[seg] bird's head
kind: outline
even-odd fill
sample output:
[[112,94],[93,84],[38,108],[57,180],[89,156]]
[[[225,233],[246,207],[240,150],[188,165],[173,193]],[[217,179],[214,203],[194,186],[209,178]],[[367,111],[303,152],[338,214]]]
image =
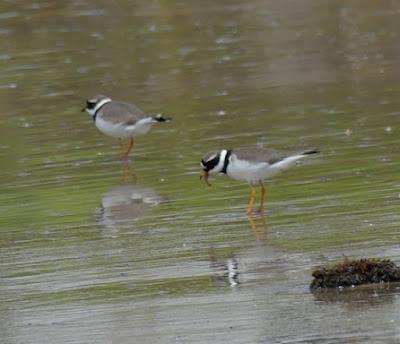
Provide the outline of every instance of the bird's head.
[[212,186],[211,185],[208,180],[209,174],[217,174],[223,172],[224,166],[224,162],[228,151],[225,149],[221,150],[214,150],[206,154],[202,159],[200,164],[202,168],[200,179],[204,178],[205,181],[208,186]]
[[82,113],[84,111],[88,112],[91,116],[94,116],[98,109],[106,103],[111,101],[112,100],[108,97],[103,95],[97,95],[90,97],[86,100],[86,104],[85,108],[82,109]]

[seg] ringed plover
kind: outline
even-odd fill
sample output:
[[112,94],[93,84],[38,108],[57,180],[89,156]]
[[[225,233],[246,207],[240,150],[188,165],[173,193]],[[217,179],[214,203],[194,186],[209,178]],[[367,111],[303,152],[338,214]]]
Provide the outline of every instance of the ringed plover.
[[296,161],[309,155],[319,153],[318,149],[309,149],[299,153],[289,154],[279,153],[271,149],[259,148],[238,148],[236,149],[230,149],[214,150],[206,154],[201,161],[202,172],[200,178],[203,178],[209,187],[211,185],[208,180],[209,174],[225,174],[234,179],[248,182],[251,187],[251,195],[249,204],[246,213],[249,214],[252,212],[256,194],[256,186],[260,184],[261,192],[260,205],[258,211],[262,212],[264,208],[266,189],[263,182],[267,179],[279,172],[285,170],[294,164]]
[[[120,144],[121,152],[121,160],[128,160],[128,155],[134,144],[134,137],[146,134],[155,122],[165,122],[171,119],[164,117],[160,114],[153,116],[148,115],[135,105],[118,101],[114,101],[109,97],[102,95],[96,95],[87,99],[86,106],[81,110],[88,112],[92,117],[97,128],[103,133],[118,139]],[[129,145],[126,151],[125,151],[122,139],[130,139]]]

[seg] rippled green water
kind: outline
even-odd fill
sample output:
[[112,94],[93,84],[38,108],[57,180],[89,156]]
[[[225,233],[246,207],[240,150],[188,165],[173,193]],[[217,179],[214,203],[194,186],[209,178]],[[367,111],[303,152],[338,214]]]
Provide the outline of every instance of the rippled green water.
[[[0,116],[0,182],[0,324],[3,343],[41,343],[48,337],[59,343],[155,342],[160,343],[395,342],[398,337],[398,291],[397,287],[314,295],[308,292],[312,268],[345,255],[352,257],[385,256],[399,263],[399,162],[398,7],[395,3],[329,2],[322,1],[278,2],[168,2],[45,2],[31,3],[0,1],[0,96],[2,108]],[[265,217],[247,218],[244,213],[250,193],[249,187],[224,177],[213,178],[211,189],[199,181],[199,160],[209,149],[262,145],[289,152],[317,146],[322,152],[268,182],[268,195]],[[148,135],[138,138],[128,169],[139,178],[134,184],[119,159],[118,143],[98,133],[89,116],[80,112],[86,98],[96,92],[134,103],[150,113],[161,113],[174,117],[172,122],[156,126]]]

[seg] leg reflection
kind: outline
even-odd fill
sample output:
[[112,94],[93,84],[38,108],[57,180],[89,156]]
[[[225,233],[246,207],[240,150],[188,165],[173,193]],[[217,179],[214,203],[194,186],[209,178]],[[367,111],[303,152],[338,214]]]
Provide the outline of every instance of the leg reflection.
[[257,226],[256,222],[251,214],[249,214],[247,215],[248,221],[249,221],[255,236],[256,240],[260,240],[260,234],[262,234],[266,237],[264,238],[267,239],[268,233],[268,225],[265,218],[264,214],[260,213],[260,215],[256,217],[259,218],[263,229],[261,233]]
[[132,168],[127,160],[125,160],[122,162],[123,170],[123,182],[126,183],[133,182],[131,183],[136,183],[138,180],[138,178],[133,168]]

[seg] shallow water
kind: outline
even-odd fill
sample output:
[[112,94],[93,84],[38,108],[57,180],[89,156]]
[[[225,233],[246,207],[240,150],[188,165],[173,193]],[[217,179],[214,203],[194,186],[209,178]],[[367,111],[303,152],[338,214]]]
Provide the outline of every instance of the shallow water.
[[[308,289],[314,267],[343,257],[387,257],[399,264],[399,110],[399,36],[398,5],[394,2],[381,3],[309,1],[283,2],[203,2],[119,1],[117,5],[104,1],[40,2],[31,4],[5,0],[0,3],[0,96],[2,107],[0,122],[1,193],[0,198],[0,343],[41,343],[48,337],[55,343],[286,343],[399,342],[399,290],[397,286],[377,286],[312,295]],[[221,177],[213,178],[211,189],[199,181],[199,161],[202,155],[215,147],[266,146],[291,152],[317,146],[322,152],[269,181],[265,217],[244,215],[250,193],[249,186]],[[128,167],[120,162],[117,142],[98,133],[87,114],[80,113],[86,97],[94,93],[103,93],[118,99],[134,102],[149,113],[161,113],[174,117],[172,122],[156,126],[148,135],[138,138]]]

